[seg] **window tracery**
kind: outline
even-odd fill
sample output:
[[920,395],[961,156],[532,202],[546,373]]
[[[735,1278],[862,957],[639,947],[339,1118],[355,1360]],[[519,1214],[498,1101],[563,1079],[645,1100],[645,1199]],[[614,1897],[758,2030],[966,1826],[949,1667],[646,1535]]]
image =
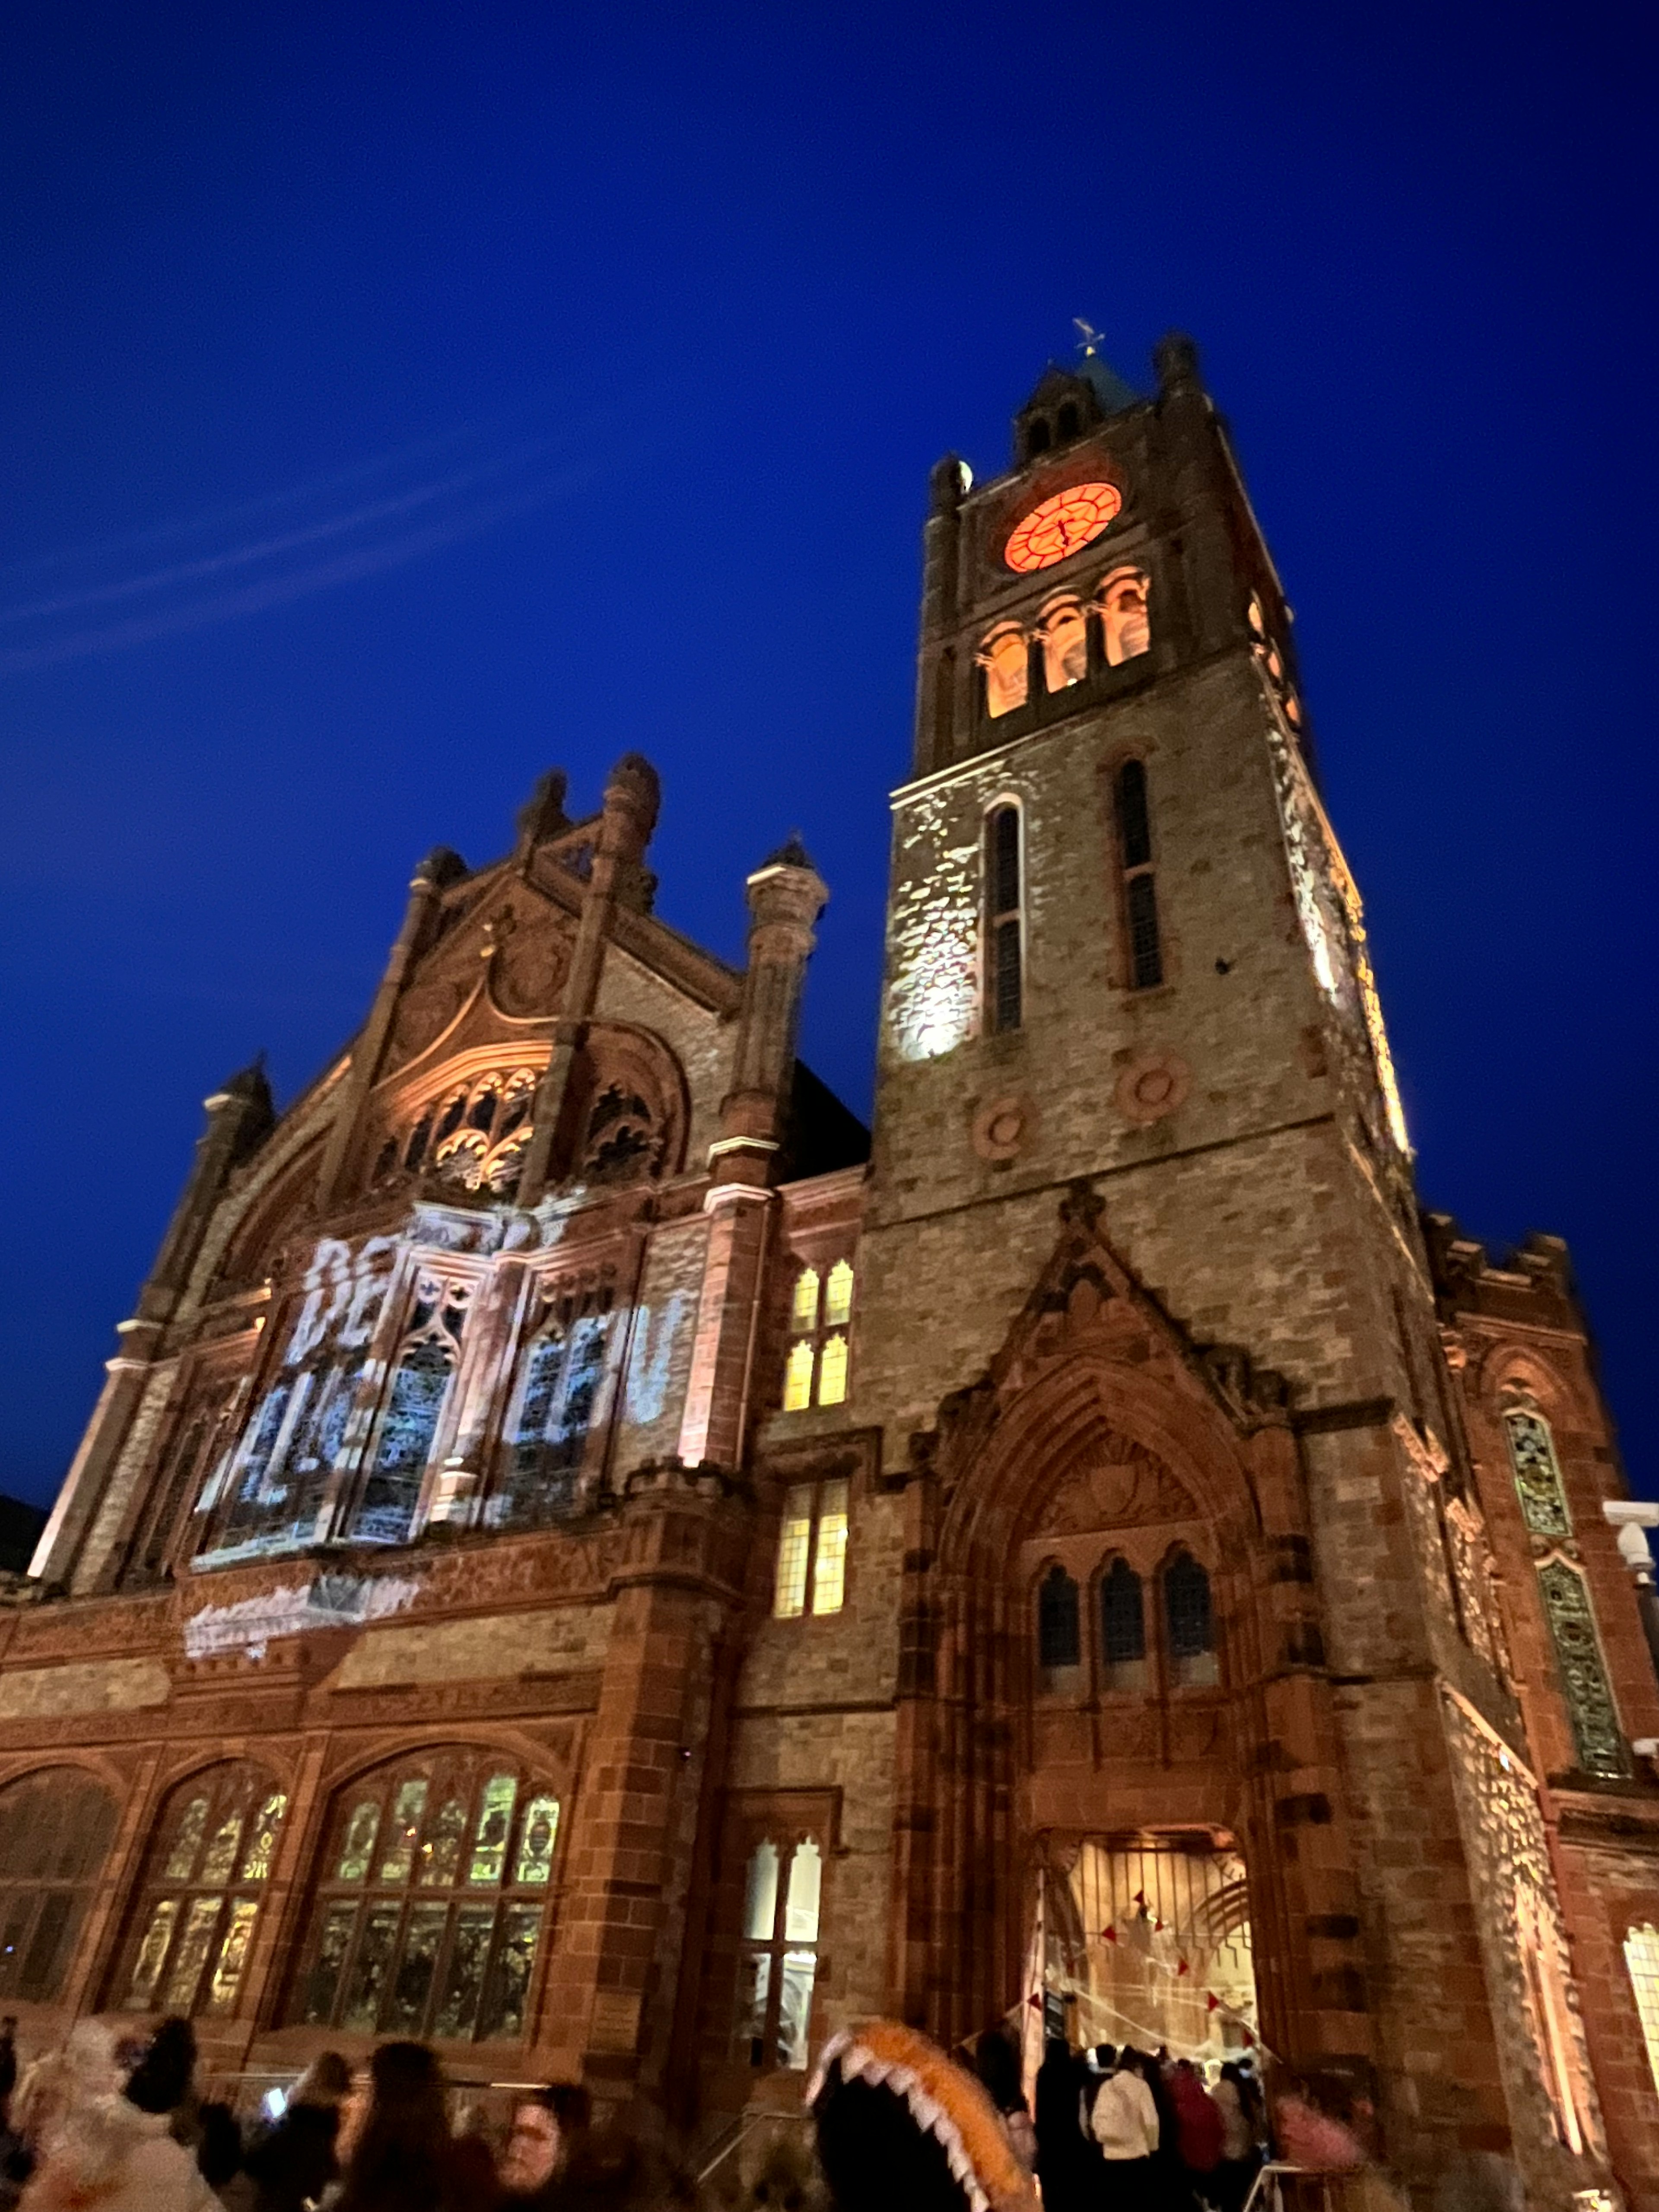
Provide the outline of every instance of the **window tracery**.
[[790,1485],[784,1497],[775,1577],[773,1612],[775,1619],[800,1618],[807,1610],[808,1592],[814,1617],[838,1613],[845,1602],[850,1483],[845,1476]]
[[122,2009],[182,2014],[228,2015],[234,2009],[288,1802],[288,1796],[261,1768],[235,1764],[197,1777],[175,1790],[162,1813],[112,1994]]
[[1539,1569],[1539,1582],[1556,1655],[1559,1674],[1572,1726],[1580,1767],[1589,1774],[1622,1779],[1630,1772],[1629,1757],[1597,1637],[1590,1600],[1582,1575],[1559,1558],[1549,1560]]
[[1115,667],[1150,650],[1150,617],[1146,578],[1131,570],[1111,576],[1101,586],[1097,601],[1102,629],[1106,665]]
[[76,1769],[60,1767],[23,1778],[0,1791],[0,1997],[45,2002],[58,1997],[115,1829],[117,1811],[112,1796],[94,1778]]
[[392,1365],[392,1379],[376,1429],[365,1485],[351,1520],[350,1534],[356,1540],[393,1544],[406,1541],[411,1531],[426,1469],[459,1357],[471,1285],[424,1273],[419,1279],[407,1330]]
[[588,1116],[580,1175],[586,1182],[605,1184],[618,1183],[655,1173],[662,1161],[665,1137],[657,1114],[645,1098],[623,1082],[611,1082],[597,1095]]
[[376,1182],[398,1173],[430,1176],[459,1189],[509,1197],[516,1188],[532,1130],[532,1117],[540,1072],[520,1066],[489,1071],[422,1104],[410,1126],[387,1135],[375,1167]]
[[485,1751],[453,1750],[399,1761],[349,1787],[337,1802],[310,1909],[308,1942],[288,2010],[290,2022],[360,2033],[468,2043],[524,2036],[529,1990],[550,1893],[560,1820],[559,1796],[512,1759]]
[[605,1370],[614,1321],[612,1288],[600,1283],[560,1291],[550,1300],[541,1323],[521,1356],[517,1405],[513,1417],[505,1478],[484,1513],[490,1526],[534,1526],[571,1509],[576,1500],[578,1480]]
[[823,1277],[817,1267],[805,1266],[796,1278],[790,1308],[790,1343],[786,1362],[783,1411],[842,1403],[847,1396],[849,1358],[848,1334],[854,1284],[854,1265],[844,1258],[836,1261]]

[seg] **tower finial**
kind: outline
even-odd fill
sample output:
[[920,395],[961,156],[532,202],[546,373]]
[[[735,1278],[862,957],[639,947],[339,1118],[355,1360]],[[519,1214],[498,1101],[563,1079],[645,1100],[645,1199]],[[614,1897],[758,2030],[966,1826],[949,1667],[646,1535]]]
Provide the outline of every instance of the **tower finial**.
[[1079,349],[1085,358],[1096,355],[1103,341],[1103,334],[1081,317],[1073,317],[1073,326],[1079,334]]

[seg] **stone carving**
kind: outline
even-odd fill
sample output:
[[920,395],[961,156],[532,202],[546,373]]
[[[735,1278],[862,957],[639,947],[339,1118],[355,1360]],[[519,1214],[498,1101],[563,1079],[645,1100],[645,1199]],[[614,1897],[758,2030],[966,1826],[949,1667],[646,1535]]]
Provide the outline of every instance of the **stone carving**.
[[564,948],[550,929],[518,930],[505,940],[492,963],[489,990],[500,1012],[516,1018],[550,1018],[557,1012],[567,968]]
[[443,1032],[460,1009],[464,995],[462,985],[453,978],[436,978],[421,982],[404,994],[399,1004],[393,1028],[392,1058],[397,1064],[413,1058],[428,1048]]
[[1086,1534],[1115,1528],[1176,1522],[1194,1517],[1196,1510],[1188,1492],[1162,1462],[1141,1445],[1113,1435],[1100,1447],[1100,1455],[1066,1479],[1038,1518],[1042,1533],[1062,1535]]

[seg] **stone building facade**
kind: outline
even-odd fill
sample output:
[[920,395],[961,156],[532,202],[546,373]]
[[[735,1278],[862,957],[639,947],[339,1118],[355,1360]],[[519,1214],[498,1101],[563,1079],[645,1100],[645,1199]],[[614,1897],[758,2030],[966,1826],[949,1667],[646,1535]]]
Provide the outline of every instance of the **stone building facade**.
[[1613,1442],[1560,1246],[1538,1239],[1500,1267],[1419,1202],[1355,887],[1322,806],[1284,597],[1190,344],[1168,341],[1144,400],[1094,357],[1047,374],[1016,421],[1013,466],[981,488],[951,458],[931,479],[913,775],[896,793],[873,1141],[795,1057],[800,993],[826,887],[793,843],[748,878],[748,960],[732,970],[653,915],[654,773],[630,755],[586,817],[544,777],[497,863],[428,856],[362,1030],[280,1118],[258,1069],[213,1096],[193,1171],[33,1561],[0,1620],[0,1998],[38,2039],[79,2011],[191,2013],[214,2067],[280,2075],[319,2049],[420,2034],[474,2081],[582,2075],[603,2098],[648,2097],[687,2126],[798,2097],[812,2050],[849,2018],[890,2010],[955,2043],[1000,2019],[1217,2056],[1252,2047],[1371,2100],[1382,2153],[1413,2184],[1474,2152],[1512,2154],[1537,2205],[1601,2189],[1659,2208],[1659,1701]]

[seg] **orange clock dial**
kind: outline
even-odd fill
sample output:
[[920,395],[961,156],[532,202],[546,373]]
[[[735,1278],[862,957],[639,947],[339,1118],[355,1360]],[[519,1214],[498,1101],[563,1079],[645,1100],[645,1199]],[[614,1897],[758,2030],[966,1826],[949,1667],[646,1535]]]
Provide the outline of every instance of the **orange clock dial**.
[[1101,481],[1072,487],[1042,501],[1020,521],[1007,540],[1004,556],[1008,568],[1021,574],[1048,568],[1076,553],[1102,534],[1121,510],[1122,496],[1115,486]]

